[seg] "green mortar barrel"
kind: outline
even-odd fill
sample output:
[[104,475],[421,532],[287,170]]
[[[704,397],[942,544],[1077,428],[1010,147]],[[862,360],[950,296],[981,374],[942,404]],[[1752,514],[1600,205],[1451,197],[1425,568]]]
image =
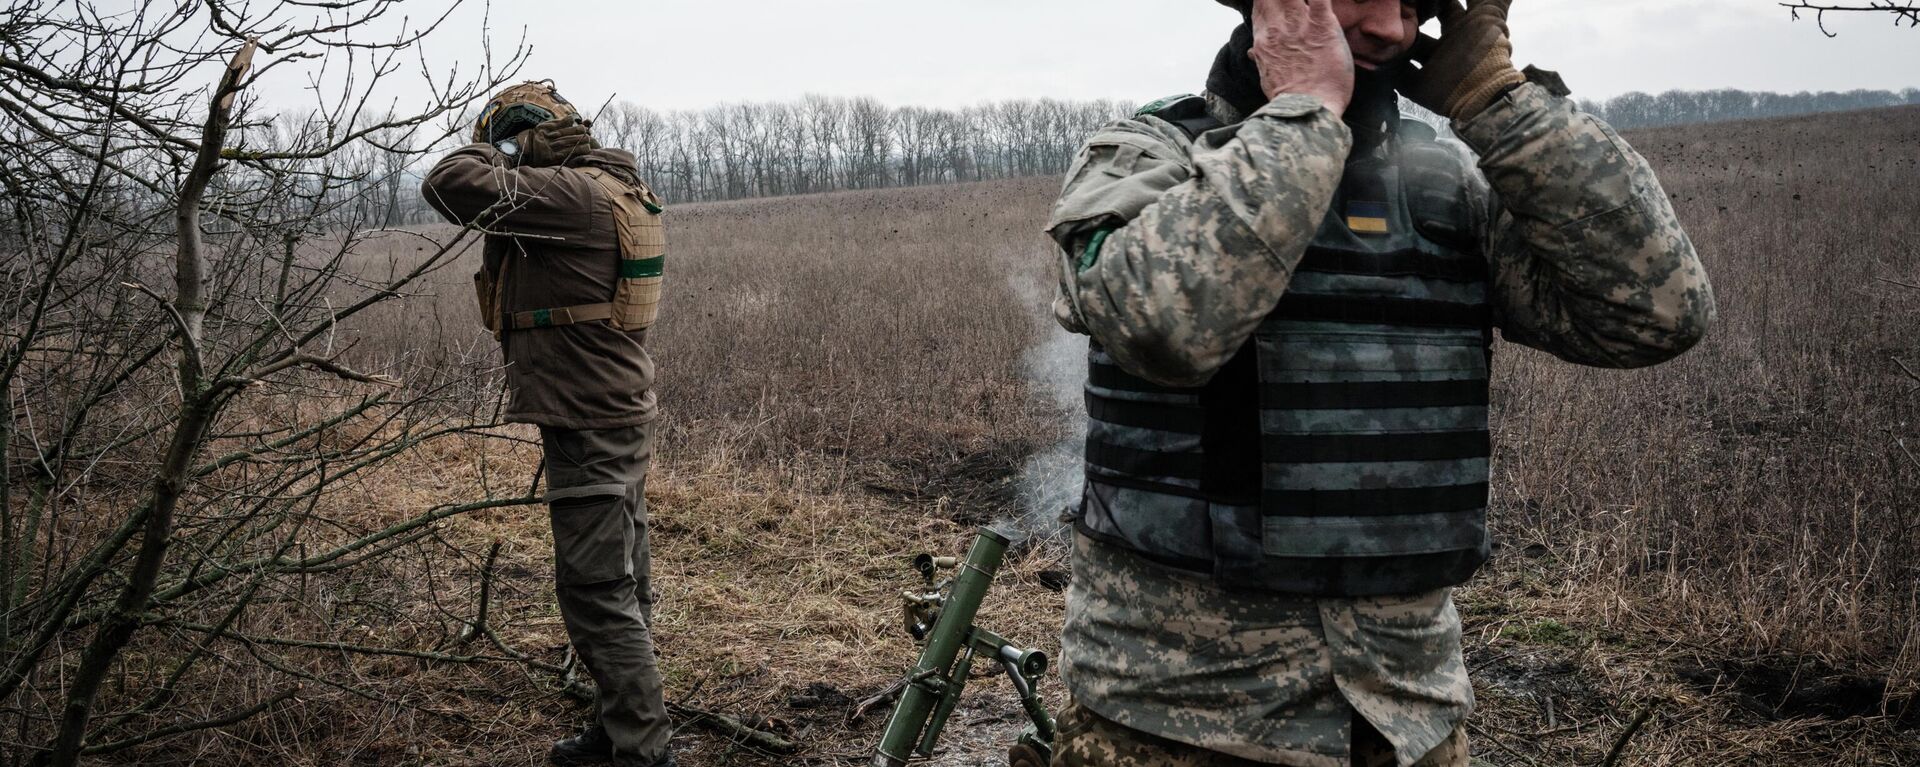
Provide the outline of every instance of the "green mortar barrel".
[[997,532],[982,527],[955,576],[945,604],[916,664],[888,723],[871,764],[875,767],[901,767],[906,764],[931,716],[943,698],[955,691],[949,689],[949,676],[958,653],[968,644],[974,619],[998,569],[1010,541]]

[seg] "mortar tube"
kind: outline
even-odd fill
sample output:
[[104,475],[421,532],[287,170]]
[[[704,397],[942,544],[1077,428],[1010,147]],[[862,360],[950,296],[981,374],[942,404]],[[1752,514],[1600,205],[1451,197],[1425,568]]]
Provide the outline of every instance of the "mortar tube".
[[906,764],[948,682],[944,676],[953,665],[960,650],[967,644],[973,621],[1010,542],[1006,537],[989,529],[981,528],[953,580],[946,604],[931,632],[915,667],[908,674],[909,679],[918,679],[904,688],[885,729],[871,764],[875,767],[901,767]]

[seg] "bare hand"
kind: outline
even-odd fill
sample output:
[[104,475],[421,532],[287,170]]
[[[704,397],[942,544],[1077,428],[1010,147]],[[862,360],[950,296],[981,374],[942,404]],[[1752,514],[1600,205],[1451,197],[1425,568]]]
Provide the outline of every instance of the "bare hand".
[[1353,57],[1341,26],[1332,9],[1332,0],[1252,0],[1253,44],[1250,54],[1260,74],[1262,88],[1269,100],[1281,94],[1302,94],[1318,97],[1333,114],[1341,117],[1351,102],[1355,79]]

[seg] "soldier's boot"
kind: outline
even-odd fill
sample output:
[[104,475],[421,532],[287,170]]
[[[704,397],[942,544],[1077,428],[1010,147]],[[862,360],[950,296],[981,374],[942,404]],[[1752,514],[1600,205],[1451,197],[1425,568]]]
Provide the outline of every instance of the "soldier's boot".
[[560,767],[573,767],[587,765],[599,765],[611,763],[612,743],[602,728],[595,726],[575,736],[555,742],[549,752],[549,762]]
[[615,765],[619,767],[676,767],[676,762],[670,752],[654,763],[644,765],[637,761],[627,760],[616,761],[613,756],[613,744],[603,728],[595,725],[578,735],[554,743],[549,752],[549,762],[558,767],[586,767],[598,765]]

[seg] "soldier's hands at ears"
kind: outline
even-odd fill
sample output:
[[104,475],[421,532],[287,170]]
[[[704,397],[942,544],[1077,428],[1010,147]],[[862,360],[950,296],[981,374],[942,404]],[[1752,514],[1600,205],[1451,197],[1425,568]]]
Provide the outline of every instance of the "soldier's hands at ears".
[[1282,94],[1302,94],[1318,97],[1333,114],[1341,117],[1351,102],[1355,79],[1353,57],[1340,23],[1332,8],[1333,0],[1252,0],[1253,44],[1249,55],[1256,64],[1264,93],[1270,99]]
[[560,165],[597,147],[587,127],[575,117],[570,117],[544,122],[522,133],[519,142],[522,148],[519,160],[520,165],[538,167]]
[[1420,67],[1409,72],[1401,87],[1402,94],[1426,108],[1456,121],[1475,117],[1508,89],[1525,81],[1525,76],[1514,67],[1507,20],[1513,0],[1469,0],[1471,5],[1463,5],[1461,0],[1444,0],[1440,9],[1441,36],[1437,39],[1422,34],[1413,49],[1413,59]]

